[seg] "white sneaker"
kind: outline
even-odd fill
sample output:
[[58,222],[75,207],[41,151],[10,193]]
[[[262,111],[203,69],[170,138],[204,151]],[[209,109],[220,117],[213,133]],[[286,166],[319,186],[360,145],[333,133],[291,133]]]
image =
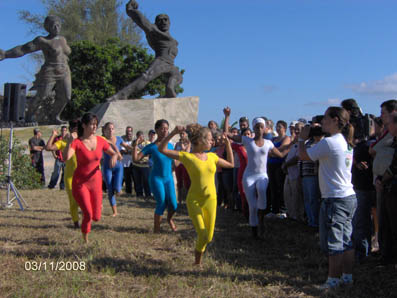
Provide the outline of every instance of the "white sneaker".
[[286,219],[287,218],[287,214],[285,213],[280,213],[276,215],[277,218],[282,219]]
[[273,213],[269,213],[264,217],[266,218],[273,219],[271,218],[276,218],[277,216]]
[[349,287],[353,286],[353,280],[348,280],[341,278],[340,281],[340,285],[345,287]]
[[338,281],[334,282],[331,281],[327,279],[327,281],[323,284],[319,286],[319,289],[322,290],[326,291],[329,290],[333,290],[337,288],[341,285],[341,280],[339,279]]

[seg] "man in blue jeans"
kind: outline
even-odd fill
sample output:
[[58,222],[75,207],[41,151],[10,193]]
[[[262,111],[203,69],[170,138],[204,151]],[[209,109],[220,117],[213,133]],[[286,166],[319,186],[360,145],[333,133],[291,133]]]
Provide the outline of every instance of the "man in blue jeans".
[[[48,187],[49,189],[53,189],[56,185],[58,182],[59,176],[62,171],[61,180],[59,184],[60,189],[63,190],[64,188],[64,172],[65,164],[62,156],[62,152],[59,150],[57,151],[52,151],[52,153],[55,159],[54,166],[54,167]],[[61,140],[66,136],[67,132],[67,127],[62,125],[61,130],[61,135],[56,137],[53,143],[58,142],[56,141]]]

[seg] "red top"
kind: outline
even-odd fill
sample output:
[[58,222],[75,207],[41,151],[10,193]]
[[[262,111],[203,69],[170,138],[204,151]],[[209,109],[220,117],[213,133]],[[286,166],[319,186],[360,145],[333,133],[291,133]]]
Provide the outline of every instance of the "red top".
[[100,162],[102,157],[103,151],[107,151],[110,146],[108,142],[101,137],[97,136],[96,135],[97,143],[96,149],[92,151],[88,150],[84,143],[80,139],[76,139],[72,142],[71,146],[75,151],[77,162],[77,167],[74,173],[73,180],[80,180],[79,184],[89,179],[93,176],[99,171],[100,174]]
[[232,143],[231,146],[233,150],[234,151],[236,152],[239,158],[240,162],[240,170],[241,168],[243,172],[247,165],[247,154],[245,149],[243,145],[241,144],[236,143]]

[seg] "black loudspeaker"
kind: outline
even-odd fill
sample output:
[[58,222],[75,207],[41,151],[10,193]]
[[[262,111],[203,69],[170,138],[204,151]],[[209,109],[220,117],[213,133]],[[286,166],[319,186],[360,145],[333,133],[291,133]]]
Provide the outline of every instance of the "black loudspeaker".
[[26,85],[17,83],[6,83],[4,86],[4,91],[3,114],[3,122],[8,122],[13,121],[15,122],[24,121],[25,116],[25,112],[26,96],[27,89]]

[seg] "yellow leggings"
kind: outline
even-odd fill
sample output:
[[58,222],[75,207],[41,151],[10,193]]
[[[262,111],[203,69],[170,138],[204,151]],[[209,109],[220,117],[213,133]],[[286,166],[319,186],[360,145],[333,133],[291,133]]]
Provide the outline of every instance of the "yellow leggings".
[[204,252],[207,244],[211,242],[213,237],[216,217],[217,200],[213,199],[201,200],[193,199],[188,196],[186,202],[189,215],[192,221],[196,231],[198,238],[196,242],[196,251],[200,252]]
[[76,201],[73,196],[72,191],[72,185],[73,175],[70,177],[65,173],[64,179],[65,187],[69,200],[70,213],[73,222],[78,222],[79,220],[78,209],[78,205]]

